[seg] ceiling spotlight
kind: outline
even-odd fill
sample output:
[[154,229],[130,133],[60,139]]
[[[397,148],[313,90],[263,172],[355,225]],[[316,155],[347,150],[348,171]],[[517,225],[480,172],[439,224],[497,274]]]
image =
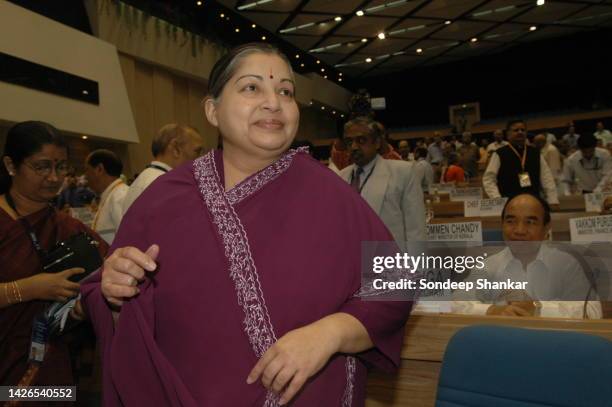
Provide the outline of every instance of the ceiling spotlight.
[[341,114],[341,118],[344,118],[344,114]]
[[302,63],[299,65],[303,68],[305,66],[304,63]]
[[256,24],[252,24],[251,28],[252,26],[252,28],[256,28]]
[[82,90],[82,94],[87,95],[90,93],[86,90]]
[[335,116],[336,112],[337,111],[332,111],[332,115],[333,113]]
[[296,59],[299,59],[300,57],[299,53],[298,55],[297,53],[295,56]]
[[199,6],[203,5],[202,4],[202,1],[197,1],[196,5],[197,4]]
[[325,74],[324,79],[327,79],[329,77],[326,75]]
[[88,136],[84,135],[81,137],[83,140],[87,140],[88,138]]
[[320,64],[320,60],[317,60],[316,63],[319,64]]
[[450,20],[446,20],[444,24],[447,25],[449,25],[453,22]]
[[261,39],[263,41],[267,40],[266,39],[266,36],[262,36]]
[[364,43],[368,41],[368,39],[366,38],[362,38],[361,41],[362,42]]
[[225,16],[222,12],[220,15],[220,18],[224,18]]
[[311,101],[310,100],[309,105],[313,105],[313,101]]
[[423,52],[422,48],[419,48],[415,51],[420,54],[421,53]]
[[344,74],[341,72],[340,71],[339,76],[342,76]]
[[240,31],[239,27],[238,29],[237,27],[235,30],[236,33],[239,33]]
[[545,0],[537,0],[536,5],[539,6],[543,6],[545,4]]
[[372,62],[372,59],[369,57],[365,59],[365,62],[368,63]]
[[334,21],[338,22],[342,21],[342,17],[338,16],[337,15],[334,19]]
[[384,40],[386,37],[384,32],[382,32],[377,35],[379,39]]
[[325,110],[325,106],[321,106],[321,110]]
[[537,29],[537,27],[535,26],[531,26],[529,30],[532,31],[538,30]]
[[325,69],[323,68],[321,68],[321,72],[325,72]]
[[338,81],[341,82],[342,80],[342,78],[339,78]]
[[478,41],[479,40],[475,37],[470,40],[473,44],[474,43]]
[[356,13],[356,15],[360,17],[364,15],[364,11],[360,10],[359,9]]

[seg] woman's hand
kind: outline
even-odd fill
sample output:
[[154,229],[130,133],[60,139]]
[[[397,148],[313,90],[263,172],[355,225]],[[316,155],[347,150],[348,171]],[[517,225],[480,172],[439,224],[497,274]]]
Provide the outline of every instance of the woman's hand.
[[261,377],[262,384],[268,389],[278,394],[282,393],[280,404],[286,404],[295,396],[309,378],[317,373],[327,362],[332,355],[339,351],[340,338],[327,330],[324,324],[314,323],[289,332],[282,337],[272,346],[266,352],[251,371],[247,380],[248,384],[254,383]]
[[157,267],[155,261],[159,253],[159,246],[155,245],[151,245],[145,253],[134,247],[125,247],[116,249],[112,255],[105,260],[102,273],[101,286],[102,293],[108,302],[119,307],[123,304],[123,299],[132,297],[138,294],[139,290],[136,286],[138,282],[143,280],[145,276],[145,270],[150,271],[154,271]]
[[79,292],[79,284],[69,280],[70,276],[83,273],[85,270],[81,268],[72,268],[56,273],[41,273],[22,280],[19,284],[25,300],[47,300],[64,302],[69,298],[76,296]]

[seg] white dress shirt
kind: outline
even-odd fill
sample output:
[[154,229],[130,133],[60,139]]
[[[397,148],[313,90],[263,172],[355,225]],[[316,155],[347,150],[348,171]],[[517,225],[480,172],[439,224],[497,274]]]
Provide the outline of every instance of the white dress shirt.
[[163,162],[157,161],[152,161],[149,165],[159,167],[165,169],[166,171],[153,167],[148,167],[143,170],[129,187],[129,190],[123,203],[122,214],[124,215],[133,203],[140,195],[153,181],[166,172],[171,170],[172,168]]
[[587,191],[594,191],[601,188],[599,184],[603,184],[604,179],[608,173],[612,172],[612,158],[607,150],[600,148],[596,148],[593,156],[590,160],[586,160],[583,156],[580,150],[576,151],[565,160],[561,181],[564,194],[571,195],[571,186],[575,185],[578,192]]
[[415,171],[420,179],[423,192],[428,192],[433,181],[434,176],[432,167],[429,163],[425,158],[421,157],[415,163]]
[[[498,153],[493,153],[483,176],[483,187],[489,198],[497,198],[501,197],[497,183],[497,175],[501,165]],[[541,155],[540,158],[540,179],[546,200],[549,204],[558,204],[559,202],[554,178],[547,163]]]
[[542,156],[547,163],[552,174],[556,182],[558,182],[561,176],[562,170],[562,160],[561,155],[557,147],[550,143],[546,143],[544,147],[540,151]]
[[612,134],[609,130],[605,129],[603,130],[594,132],[594,135],[597,139],[602,141],[602,147],[606,147],[608,143],[612,143]]
[[117,179],[108,186],[100,196],[100,203],[92,224],[92,227],[107,243],[112,244],[116,231],[120,224],[122,217],[122,209],[123,201],[128,191],[128,187],[121,179]]
[[[524,268],[522,263],[514,257],[508,246],[485,261],[485,269],[472,271],[467,281],[475,281],[480,278],[485,278],[491,281],[500,281],[527,282],[525,290],[521,292],[510,292],[475,290],[469,293],[455,291],[452,311],[456,313],[484,315],[491,305],[508,305],[508,297],[520,297],[524,294],[536,301],[543,299],[540,303],[540,307],[536,310],[536,316],[566,318],[583,318],[584,300],[590,292],[590,284],[577,260],[570,254],[542,242],[535,260]],[[602,310],[600,301],[594,300],[587,303],[586,315],[590,319],[602,319]],[[469,300],[475,296],[476,300]]]

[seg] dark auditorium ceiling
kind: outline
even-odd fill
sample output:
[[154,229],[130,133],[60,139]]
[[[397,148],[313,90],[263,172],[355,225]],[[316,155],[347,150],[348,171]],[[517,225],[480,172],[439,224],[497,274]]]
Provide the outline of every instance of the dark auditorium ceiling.
[[[385,75],[414,67],[436,65],[499,52],[523,43],[612,26],[612,0],[579,0],[545,1],[538,7],[539,0],[508,0],[216,0],[221,4],[277,36],[353,78]],[[380,33],[385,33],[385,39],[377,38]]]

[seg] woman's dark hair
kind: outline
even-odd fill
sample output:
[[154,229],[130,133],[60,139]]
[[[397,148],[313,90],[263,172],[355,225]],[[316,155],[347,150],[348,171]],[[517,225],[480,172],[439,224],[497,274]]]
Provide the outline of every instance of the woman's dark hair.
[[248,56],[255,53],[264,53],[276,55],[286,62],[293,76],[292,65],[286,56],[275,47],[267,43],[252,42],[233,48],[214,65],[209,78],[208,96],[217,100],[228,81],[235,73],[239,66],[241,61]]
[[531,196],[539,202],[543,209],[544,215],[543,222],[544,220],[544,225],[548,225],[551,221],[551,209],[548,203],[541,196],[530,193],[522,193],[509,198],[506,202],[502,211],[501,218],[503,223],[505,216],[506,210],[511,201],[512,201],[519,196],[526,195]]
[[109,150],[103,149],[93,151],[88,157],[87,159],[89,166],[95,167],[101,164],[104,168],[107,174],[114,177],[118,177],[121,175],[123,168],[122,162],[116,154]]
[[[14,124],[8,131],[5,145],[2,156],[8,156],[17,170],[25,159],[41,151],[44,145],[49,144],[68,149],[66,142],[58,129],[47,123],[39,121],[28,121]],[[11,179],[3,162],[0,168],[0,194],[6,193],[9,189],[11,185]]]

